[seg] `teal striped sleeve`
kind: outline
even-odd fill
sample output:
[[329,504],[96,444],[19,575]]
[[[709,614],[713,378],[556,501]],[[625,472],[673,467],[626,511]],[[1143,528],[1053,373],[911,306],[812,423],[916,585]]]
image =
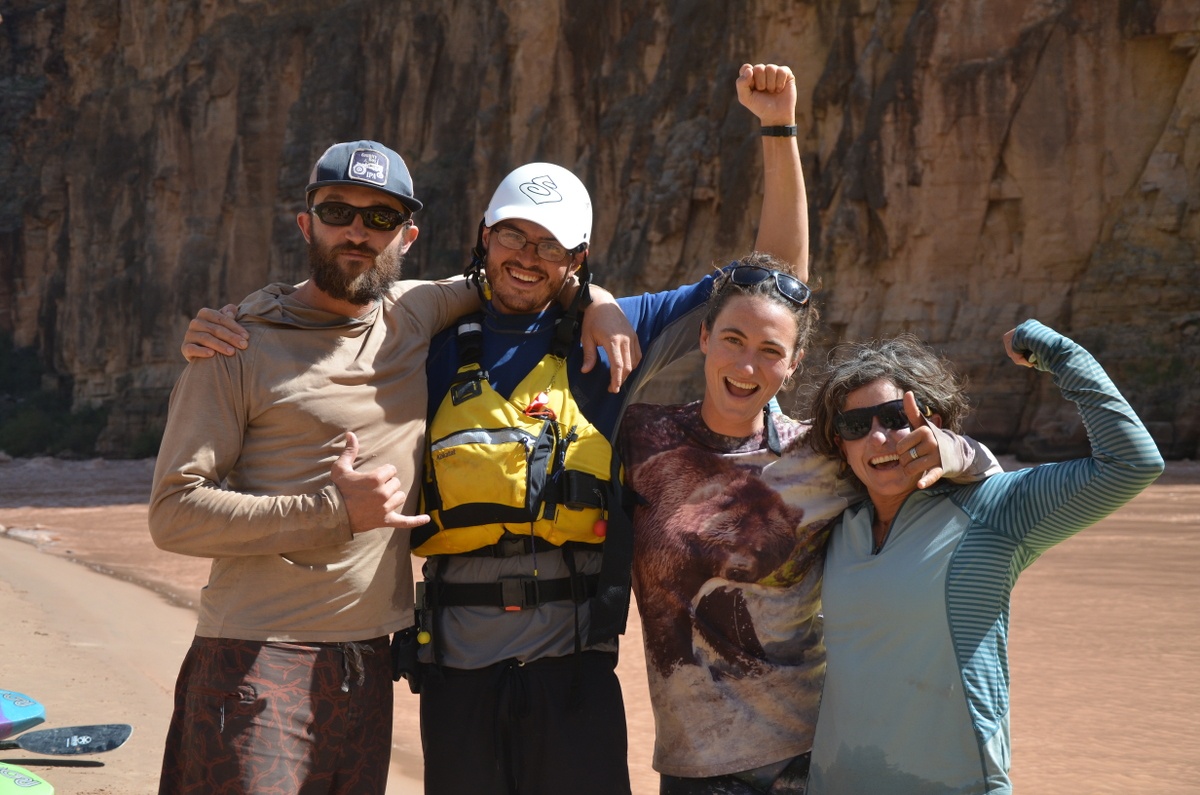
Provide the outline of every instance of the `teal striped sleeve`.
[[1015,350],[1026,351],[1037,369],[1050,372],[1063,397],[1075,403],[1082,417],[1092,449],[1092,457],[1036,467],[984,484],[973,503],[986,506],[976,519],[1020,543],[1028,557],[1017,562],[1021,570],[1045,550],[1115,511],[1152,483],[1162,472],[1165,464],[1149,433],[1098,362],[1080,345],[1033,319],[1018,326],[1012,342]]
[[952,497],[971,518],[972,527],[958,549],[947,582],[946,598],[956,653],[976,730],[998,756],[1007,759],[1009,696],[1008,692],[1007,635],[1009,594],[1020,573],[1047,550],[1115,511],[1153,482],[1163,470],[1163,460],[1146,429],[1096,360],[1083,347],[1032,319],[1019,326],[1013,340],[1014,349],[1027,352],[1037,368],[1050,373],[1065,398],[1075,403],[1082,417],[1093,451],[1090,457],[999,474]]

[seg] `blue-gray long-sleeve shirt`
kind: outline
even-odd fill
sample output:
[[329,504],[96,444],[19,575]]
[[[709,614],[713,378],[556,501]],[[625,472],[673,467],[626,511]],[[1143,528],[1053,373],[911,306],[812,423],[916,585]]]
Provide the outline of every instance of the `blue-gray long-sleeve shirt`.
[[828,667],[815,740],[809,791],[815,795],[875,793],[937,795],[952,793],[1010,793],[1009,684],[1007,648],[1010,595],[1020,573],[1049,548],[1107,516],[1151,484],[1163,470],[1163,460],[1143,425],[1094,358],[1077,344],[1034,320],[1018,327],[1013,348],[1032,351],[1038,368],[1051,372],[1063,395],[1078,406],[1091,441],[1092,457],[1000,474],[971,487],[943,484],[912,494],[897,513],[884,548],[872,555],[873,508],[869,501],[849,508],[832,534],[825,566],[823,598]]

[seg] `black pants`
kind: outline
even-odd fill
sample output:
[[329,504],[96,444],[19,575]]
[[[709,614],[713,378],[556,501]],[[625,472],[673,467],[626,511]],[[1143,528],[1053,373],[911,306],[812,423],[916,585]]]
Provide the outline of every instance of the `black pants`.
[[623,702],[613,654],[586,651],[580,655],[542,659],[523,665],[511,660],[474,671],[433,666],[426,672],[421,691],[421,731],[425,762],[425,790],[428,795],[559,795],[618,795],[630,793],[627,756],[628,746]]

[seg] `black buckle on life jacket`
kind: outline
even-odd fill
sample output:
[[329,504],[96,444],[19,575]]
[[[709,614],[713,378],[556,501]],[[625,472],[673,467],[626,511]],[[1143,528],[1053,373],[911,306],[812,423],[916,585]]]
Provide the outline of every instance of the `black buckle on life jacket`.
[[539,581],[535,579],[522,578],[518,579],[506,579],[498,581],[501,588],[501,606],[507,611],[518,611],[536,606],[540,603],[539,596]]
[[482,383],[489,380],[488,374],[485,370],[477,369],[457,375],[451,383],[450,394],[453,404],[458,405],[470,399],[477,397],[482,394]]
[[608,483],[588,473],[572,470],[565,470],[561,479],[561,493],[559,502],[569,508],[579,510],[590,508],[597,508],[604,511],[607,507],[604,493],[607,488]]
[[456,405],[482,394],[482,384],[490,380],[488,372],[479,366],[483,343],[482,334],[484,319],[482,313],[476,313],[460,319],[456,332],[459,355],[459,371],[451,382],[450,393],[453,404]]

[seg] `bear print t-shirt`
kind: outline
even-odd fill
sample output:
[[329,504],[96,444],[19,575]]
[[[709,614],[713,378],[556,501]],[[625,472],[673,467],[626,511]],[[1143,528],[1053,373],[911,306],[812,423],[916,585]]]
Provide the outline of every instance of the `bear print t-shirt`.
[[681,406],[633,405],[623,418],[620,442],[627,482],[641,498],[634,516],[635,538],[633,586],[642,622],[650,695],[656,723],[655,769],[670,776],[700,778],[750,770],[797,756],[811,749],[825,665],[819,608],[824,550],[831,523],[857,495],[852,484],[837,477],[838,464],[813,453],[804,439],[810,425],[772,414],[783,454],[771,453],[762,433],[739,439],[713,433],[702,421],[698,402]]

